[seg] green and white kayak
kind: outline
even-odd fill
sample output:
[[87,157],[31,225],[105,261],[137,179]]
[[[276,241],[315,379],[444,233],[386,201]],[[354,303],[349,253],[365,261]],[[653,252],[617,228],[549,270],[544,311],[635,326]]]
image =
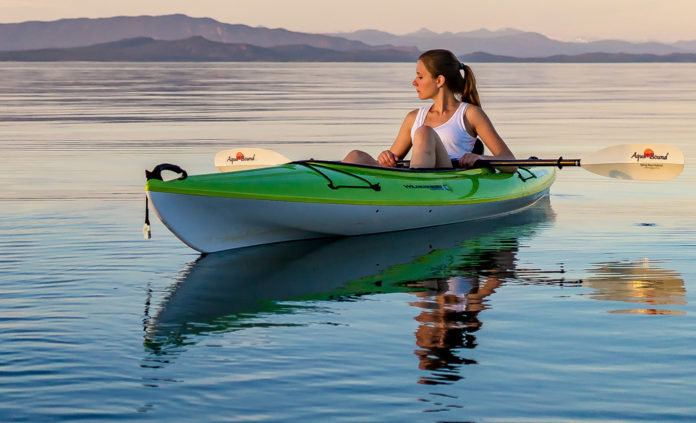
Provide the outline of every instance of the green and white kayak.
[[294,240],[336,236],[348,236],[395,231],[463,222],[510,214],[525,209],[547,195],[555,177],[555,169],[547,167],[520,168],[516,174],[501,173],[488,169],[456,170],[452,169],[416,170],[355,165],[338,162],[308,160],[236,172],[197,175],[169,181],[149,179],[145,188],[150,202],[163,223],[180,239],[192,248],[204,253],[220,251],[254,245]]

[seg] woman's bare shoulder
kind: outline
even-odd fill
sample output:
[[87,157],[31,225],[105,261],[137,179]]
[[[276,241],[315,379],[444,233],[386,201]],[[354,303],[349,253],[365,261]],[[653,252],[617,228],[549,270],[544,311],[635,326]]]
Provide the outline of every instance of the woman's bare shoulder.
[[479,116],[483,114],[485,114],[482,108],[481,107],[474,104],[468,104],[465,113],[467,116]]
[[407,121],[415,121],[417,115],[419,111],[419,109],[415,109],[407,113],[407,114],[404,120]]
[[469,104],[465,112],[465,119],[469,122],[475,125],[476,123],[481,122],[490,121],[487,115],[481,107],[471,104]]
[[414,124],[418,113],[418,109],[416,109],[411,111],[405,116],[400,129],[400,133],[404,133],[404,134],[411,130],[411,128]]

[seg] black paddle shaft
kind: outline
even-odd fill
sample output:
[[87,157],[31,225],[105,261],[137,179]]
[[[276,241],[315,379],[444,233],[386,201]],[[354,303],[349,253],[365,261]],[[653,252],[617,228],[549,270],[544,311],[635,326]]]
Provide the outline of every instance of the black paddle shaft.
[[[564,159],[560,157],[557,159],[539,159],[535,158],[523,159],[494,159],[490,160],[482,159],[477,160],[472,167],[475,168],[481,168],[499,166],[532,166],[555,167],[561,169],[566,166],[573,167],[581,167],[581,159]],[[410,160],[401,160],[397,162],[397,167],[408,167],[410,163]]]
[[478,168],[481,167],[504,166],[552,166],[561,169],[565,166],[576,167],[581,167],[580,159],[564,159],[560,157],[557,159],[538,159],[534,158],[526,159],[518,159],[482,160],[484,159],[478,160],[474,163],[474,167]]

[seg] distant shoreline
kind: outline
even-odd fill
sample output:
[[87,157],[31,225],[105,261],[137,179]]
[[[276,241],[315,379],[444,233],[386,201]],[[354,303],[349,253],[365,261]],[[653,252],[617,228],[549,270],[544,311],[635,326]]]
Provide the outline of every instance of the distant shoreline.
[[[200,36],[196,36],[179,40],[158,40],[147,37],[139,37],[81,47],[35,49],[31,50],[0,51],[0,61],[9,62],[60,62],[73,61],[96,62],[309,62],[383,62],[406,63],[414,62],[420,53],[416,50],[389,46],[369,49],[339,50],[313,47],[308,45],[285,45],[270,47],[264,47],[248,44],[215,42]],[[516,57],[490,54],[485,52],[477,52],[459,56],[463,62],[472,63],[696,63],[696,53],[675,53],[663,55],[648,54],[604,53],[587,53],[575,55],[556,55],[544,57]]]
[[466,62],[495,63],[696,63],[696,54],[688,53],[676,53],[664,55],[646,54],[608,53],[599,52],[595,53],[587,53],[575,55],[556,55],[544,57],[538,57],[522,58],[507,56],[494,55],[483,52],[477,52],[462,56],[461,59]]
[[[43,63],[84,63],[105,64],[109,63],[138,64],[164,64],[168,63],[177,64],[223,64],[227,63],[248,64],[278,63],[297,64],[358,64],[362,63],[367,64],[384,64],[388,63],[401,64],[413,64],[413,61],[369,61],[365,60],[345,61],[319,61],[315,60],[311,61],[304,61],[300,60],[288,61],[258,60],[259,61],[243,60],[219,60],[215,61],[191,60],[18,60],[0,59],[0,63],[6,63],[29,64],[34,63],[38,64]],[[494,61],[463,61],[463,63],[480,64],[555,64],[563,65],[584,64],[630,65],[645,64],[668,64],[677,65],[682,64],[687,65],[692,64],[696,64],[696,61],[653,61],[649,62],[643,61],[601,62],[579,61],[572,62],[530,61],[512,61],[508,62]]]

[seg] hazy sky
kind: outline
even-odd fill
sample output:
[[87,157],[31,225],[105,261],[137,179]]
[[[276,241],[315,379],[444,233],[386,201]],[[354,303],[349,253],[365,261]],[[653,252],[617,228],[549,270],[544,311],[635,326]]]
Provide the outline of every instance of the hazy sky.
[[119,0],[0,0],[0,23],[80,17],[106,17],[120,15],[152,15],[180,13],[195,17],[210,17],[226,23],[241,23],[253,26],[280,27],[302,32],[336,32],[370,28],[401,34],[414,31],[424,27],[438,32],[449,31],[456,32],[485,28],[493,30],[507,27],[539,32],[551,37],[563,40],[591,40],[612,38],[636,41],[671,41],[696,39],[696,0],[417,0]]

